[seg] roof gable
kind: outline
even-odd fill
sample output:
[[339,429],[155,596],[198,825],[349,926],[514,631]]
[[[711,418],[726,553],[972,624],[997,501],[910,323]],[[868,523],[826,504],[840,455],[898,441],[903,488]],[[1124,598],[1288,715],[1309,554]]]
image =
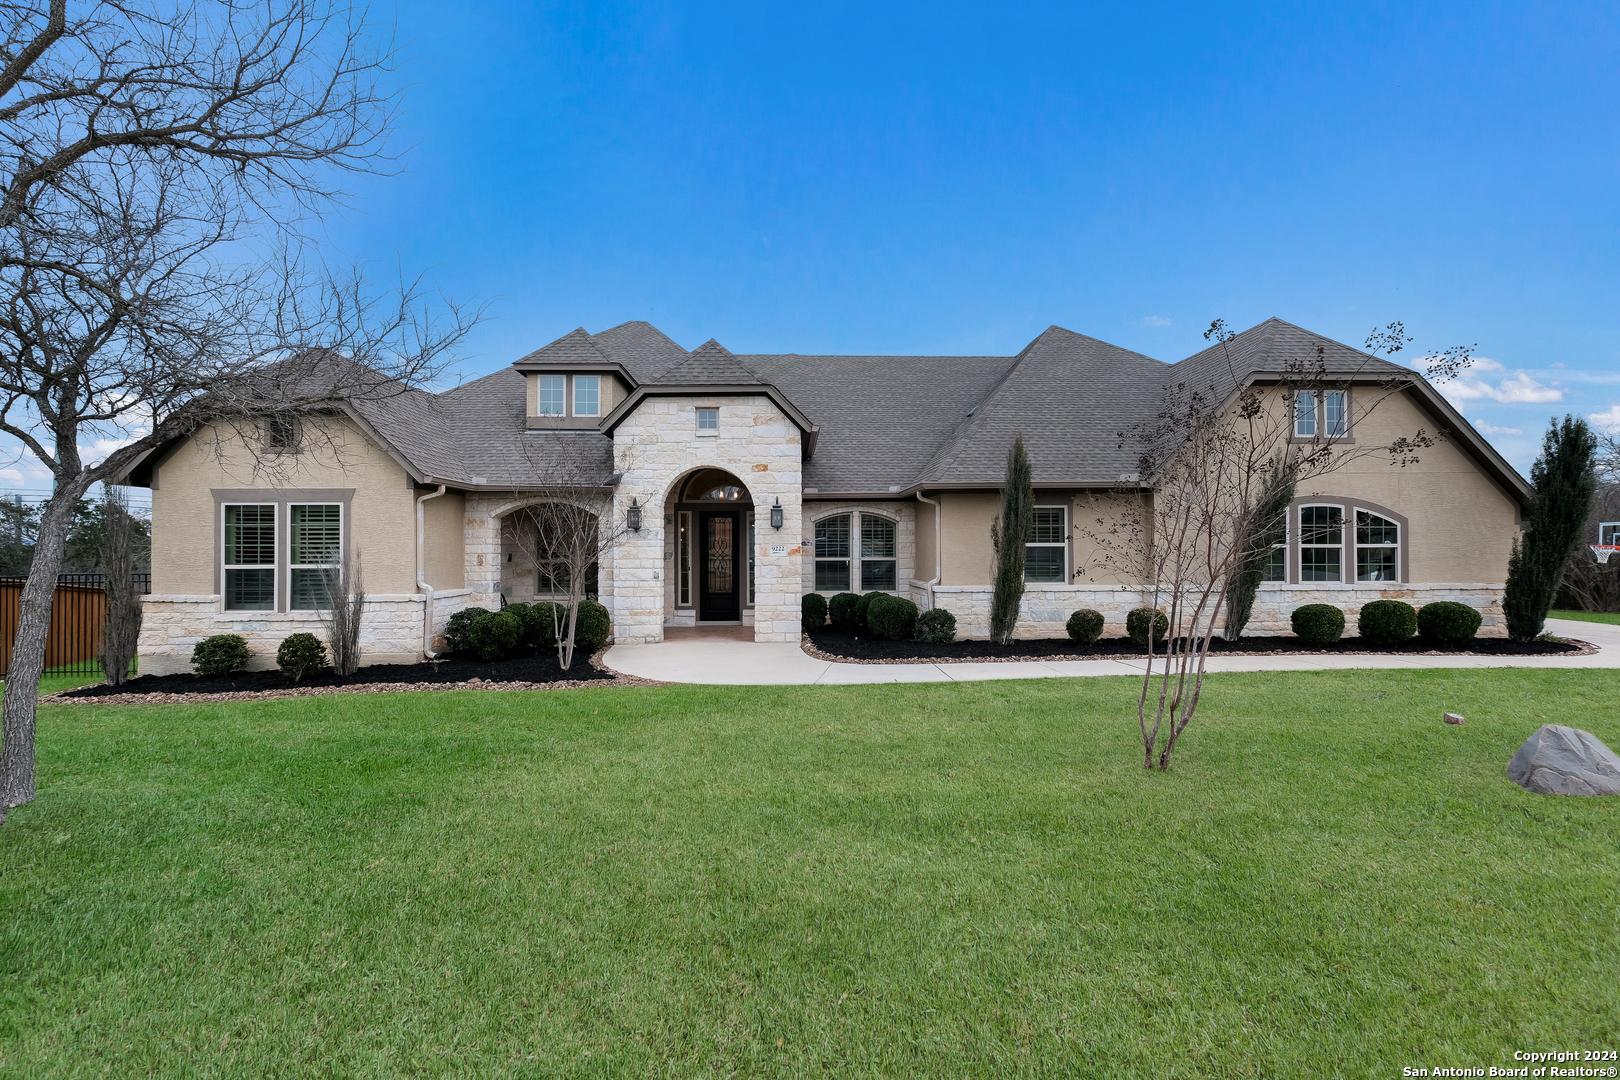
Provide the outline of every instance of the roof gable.
[[655,384],[696,386],[705,385],[764,385],[763,380],[716,341],[711,338],[682,360],[676,363],[652,380]]

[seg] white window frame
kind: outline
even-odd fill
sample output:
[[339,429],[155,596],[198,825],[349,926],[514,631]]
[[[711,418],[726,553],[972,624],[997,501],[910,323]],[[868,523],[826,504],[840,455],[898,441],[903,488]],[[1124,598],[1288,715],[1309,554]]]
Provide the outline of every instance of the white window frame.
[[1620,546],[1620,521],[1612,521],[1610,522],[1600,522],[1598,528],[1598,546]]
[[[1298,529],[1299,579],[1301,584],[1322,584],[1345,583],[1346,574],[1345,559],[1346,538],[1345,529],[1353,527],[1353,512],[1347,523],[1345,513],[1346,507],[1340,503],[1303,503],[1295,509],[1293,526]],[[1340,513],[1339,531],[1340,537],[1338,543],[1306,543],[1306,528],[1303,519],[1306,510],[1316,508],[1337,509]],[[1314,550],[1338,550],[1338,577],[1331,579],[1312,579],[1308,583],[1304,576],[1306,565],[1305,552],[1307,548]]]
[[695,514],[691,511],[679,511],[677,515],[677,538],[676,559],[677,563],[676,606],[682,608],[690,608],[695,606],[693,595],[693,534]]
[[[1341,439],[1348,437],[1349,419],[1349,391],[1341,389],[1324,391],[1321,395],[1321,409],[1322,413],[1320,428],[1326,438]],[[1330,410],[1336,404],[1338,415],[1336,419],[1330,419]]]
[[[812,591],[833,593],[853,590],[858,581],[858,540],[856,531],[858,512],[845,510],[824,515],[812,522]],[[841,517],[849,519],[848,536],[848,549],[843,556],[832,555],[822,556],[820,549],[820,539],[813,534],[823,524]],[[842,561],[848,575],[844,589],[822,589],[815,577],[819,572],[819,564],[823,562],[834,563]]]
[[[279,504],[274,502],[232,502],[220,504],[220,546],[219,551],[221,567],[220,585],[222,610],[242,612],[274,612],[280,609],[280,519]],[[234,564],[225,561],[229,547],[226,531],[227,527],[228,510],[233,507],[270,507],[273,533],[271,544],[272,563]],[[229,570],[271,570],[272,586],[271,604],[269,608],[230,608]]]
[[[602,377],[598,375],[576,375],[572,377],[573,383],[573,390],[572,399],[574,416],[588,417],[601,415],[602,391]],[[594,402],[591,410],[587,412],[581,408],[581,385],[582,381],[594,382]]]
[[[1069,535],[1069,506],[1062,504],[1036,504],[1035,511],[1054,510],[1059,512],[1062,518],[1061,531],[1062,539],[1058,541],[1031,541],[1026,544],[1026,561],[1025,580],[1026,584],[1066,584],[1069,579],[1068,539]],[[1035,581],[1029,578],[1027,552],[1033,548],[1050,549],[1055,548],[1059,549],[1062,563],[1061,575],[1057,580],[1043,581]]]
[[1319,430],[1318,409],[1318,398],[1315,391],[1296,391],[1293,404],[1294,414],[1294,436],[1300,439],[1315,438]]
[[[340,502],[287,502],[286,506],[285,529],[286,542],[284,546],[278,545],[278,555],[284,551],[287,565],[287,575],[286,606],[288,611],[299,610],[329,611],[329,607],[307,608],[293,608],[293,574],[299,570],[322,570],[341,565],[346,551],[348,536],[346,507]],[[337,562],[317,564],[292,563],[293,531],[292,515],[294,507],[304,507],[308,506],[337,507],[339,511],[338,520],[339,533]]]
[[[1404,579],[1402,554],[1406,544],[1405,526],[1399,521],[1378,510],[1355,505],[1351,511],[1351,520],[1346,529],[1356,530],[1347,539],[1352,563],[1346,575],[1353,574],[1355,583],[1389,581],[1399,582]],[[1393,546],[1395,557],[1395,577],[1391,579],[1365,579],[1361,578],[1359,553],[1363,548],[1384,551],[1391,550],[1392,544],[1362,544],[1359,539],[1359,522],[1356,518],[1363,512],[1388,523],[1396,529],[1396,542]]]
[[748,547],[747,562],[747,578],[748,582],[746,606],[751,607],[755,606],[756,598],[756,544],[755,525],[756,519],[755,512],[751,510],[746,512],[746,520],[744,524],[744,531],[747,538]]
[[[719,410],[718,406],[700,406],[695,408],[695,431],[700,436],[713,437],[718,435],[718,416]],[[715,424],[711,427],[705,427],[704,422],[706,413],[713,418]]]
[[[883,514],[863,510],[853,511],[852,530],[852,570],[852,586],[859,582],[859,592],[864,593],[870,591],[898,592],[900,583],[899,570],[900,531],[898,519]],[[864,537],[864,519],[867,515],[887,522],[892,527],[894,534],[894,555],[866,557],[863,553]],[[876,590],[866,588],[864,566],[867,562],[878,563],[893,563],[895,570],[895,586],[891,589]]]
[[[568,395],[567,376],[541,374],[537,376],[536,397],[537,416],[563,417],[567,414]],[[559,385],[552,388],[557,392],[556,410],[548,410],[546,404],[547,380],[555,380]]]

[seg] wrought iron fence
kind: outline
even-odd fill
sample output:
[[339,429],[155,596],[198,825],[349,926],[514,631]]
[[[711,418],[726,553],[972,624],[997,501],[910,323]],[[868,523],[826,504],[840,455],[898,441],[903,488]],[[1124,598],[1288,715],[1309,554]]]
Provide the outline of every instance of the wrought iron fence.
[[[97,653],[101,643],[107,604],[105,588],[106,576],[102,574],[64,573],[59,575],[54,595],[45,661],[45,671],[58,674],[101,674]],[[0,577],[0,678],[8,673],[20,614],[20,598],[27,577]],[[133,574],[135,587],[143,595],[150,592],[150,573]]]

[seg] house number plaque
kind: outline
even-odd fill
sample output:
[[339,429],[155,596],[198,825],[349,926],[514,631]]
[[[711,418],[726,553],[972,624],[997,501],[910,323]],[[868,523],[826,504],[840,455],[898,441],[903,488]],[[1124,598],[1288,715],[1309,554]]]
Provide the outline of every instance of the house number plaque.
[[770,545],[770,555],[775,556],[785,556],[787,553],[787,545]]

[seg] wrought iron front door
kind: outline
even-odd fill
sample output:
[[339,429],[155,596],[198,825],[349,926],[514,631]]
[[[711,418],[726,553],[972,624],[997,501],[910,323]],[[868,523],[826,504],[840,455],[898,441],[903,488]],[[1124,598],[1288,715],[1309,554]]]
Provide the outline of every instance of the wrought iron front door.
[[737,550],[737,513],[702,513],[701,535],[703,542],[700,559],[701,573],[699,617],[705,621],[734,621],[740,619],[740,601]]

